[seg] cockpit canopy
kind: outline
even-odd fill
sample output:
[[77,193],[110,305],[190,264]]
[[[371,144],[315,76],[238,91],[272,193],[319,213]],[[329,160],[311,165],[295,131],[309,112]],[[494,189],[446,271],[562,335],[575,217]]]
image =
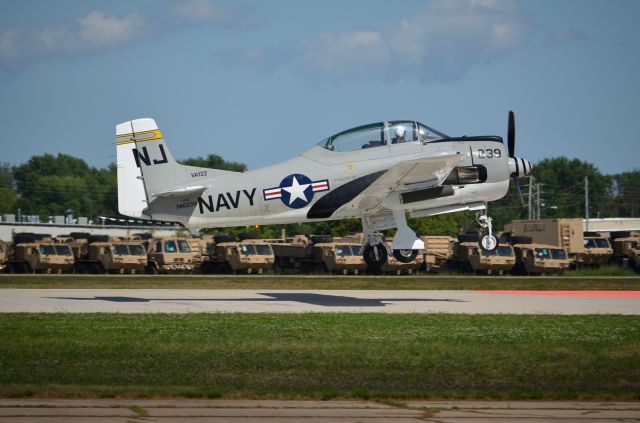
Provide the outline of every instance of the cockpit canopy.
[[339,152],[345,152],[356,151],[362,149],[379,147],[391,144],[399,144],[409,142],[418,142],[425,143],[439,139],[448,138],[448,136],[419,122],[404,120],[399,121],[394,121],[374,123],[353,128],[339,133],[325,139],[316,145],[330,151]]

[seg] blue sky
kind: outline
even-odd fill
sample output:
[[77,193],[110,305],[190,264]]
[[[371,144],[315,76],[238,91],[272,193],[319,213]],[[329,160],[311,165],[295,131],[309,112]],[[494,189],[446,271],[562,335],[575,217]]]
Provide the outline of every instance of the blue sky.
[[562,155],[592,162],[606,174],[640,168],[640,1],[541,0],[529,1],[489,0],[417,1],[224,1],[220,0],[152,1],[16,1],[0,1],[0,161],[19,165],[35,154],[66,152],[100,168],[115,161],[114,130],[115,124],[139,117],[154,117],[177,159],[216,153],[228,160],[245,162],[252,169],[284,160],[331,134],[358,125],[382,120],[417,119],[450,135],[506,135],[508,109],[516,112],[517,137],[516,154],[534,161]]

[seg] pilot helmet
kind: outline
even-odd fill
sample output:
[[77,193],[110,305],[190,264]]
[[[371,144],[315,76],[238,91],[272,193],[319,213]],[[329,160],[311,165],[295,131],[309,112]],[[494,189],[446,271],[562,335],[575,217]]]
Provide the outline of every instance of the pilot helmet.
[[399,127],[395,129],[397,130],[395,132],[397,137],[403,137],[405,135],[406,131],[406,129],[404,127],[400,126]]

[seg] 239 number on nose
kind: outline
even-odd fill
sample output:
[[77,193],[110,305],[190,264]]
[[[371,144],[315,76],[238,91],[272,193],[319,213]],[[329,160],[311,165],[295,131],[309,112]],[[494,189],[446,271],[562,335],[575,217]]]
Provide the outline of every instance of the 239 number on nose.
[[500,158],[501,156],[501,150],[499,149],[479,149],[478,148],[477,153],[478,158],[488,158],[486,159],[495,158]]

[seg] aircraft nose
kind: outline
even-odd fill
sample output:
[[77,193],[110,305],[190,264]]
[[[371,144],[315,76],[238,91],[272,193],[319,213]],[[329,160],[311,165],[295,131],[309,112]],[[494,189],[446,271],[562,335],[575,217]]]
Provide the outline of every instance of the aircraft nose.
[[533,168],[533,166],[529,161],[522,158],[516,157],[509,157],[509,169],[512,177],[517,178],[524,176],[530,173]]

